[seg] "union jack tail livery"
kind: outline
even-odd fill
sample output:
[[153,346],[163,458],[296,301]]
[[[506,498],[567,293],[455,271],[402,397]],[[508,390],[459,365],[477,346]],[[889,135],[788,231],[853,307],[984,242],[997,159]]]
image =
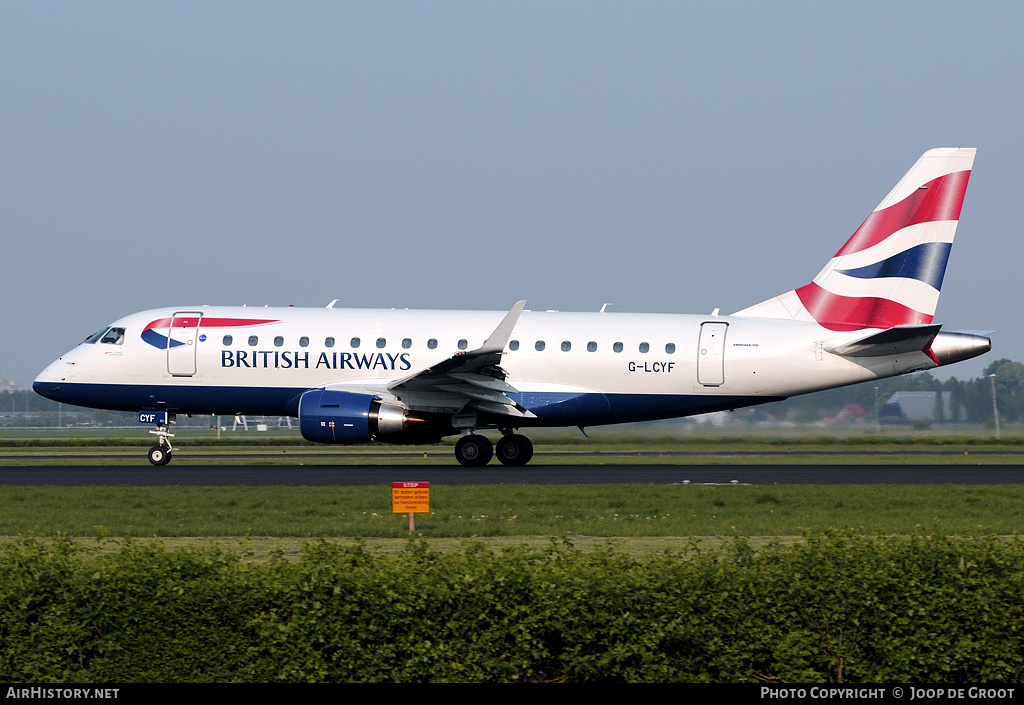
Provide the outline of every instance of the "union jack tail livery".
[[895,326],[929,324],[933,320],[947,261],[954,237],[976,150],[972,148],[940,148],[927,151],[921,157],[814,279],[811,283],[736,313],[740,316],[812,320],[830,331],[849,331],[869,328],[888,329]]

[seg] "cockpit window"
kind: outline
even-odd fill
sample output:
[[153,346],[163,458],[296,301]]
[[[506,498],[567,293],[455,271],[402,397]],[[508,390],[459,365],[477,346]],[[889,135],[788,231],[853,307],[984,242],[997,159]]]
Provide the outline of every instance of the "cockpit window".
[[103,336],[109,329],[109,327],[104,327],[104,328],[89,336],[82,342],[84,343],[93,344],[99,341]]
[[108,344],[115,344],[120,345],[123,341],[125,330],[123,327],[106,327],[91,335],[82,342],[84,343],[93,344],[98,342]]
[[123,342],[125,330],[123,327],[111,327],[103,336],[100,340],[101,343],[106,344],[112,344],[121,345]]

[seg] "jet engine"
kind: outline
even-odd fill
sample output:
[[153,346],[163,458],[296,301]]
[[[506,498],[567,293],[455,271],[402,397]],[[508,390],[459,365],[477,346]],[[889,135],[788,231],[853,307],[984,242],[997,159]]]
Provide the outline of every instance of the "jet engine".
[[436,424],[413,414],[400,406],[382,403],[378,398],[371,395],[315,388],[302,394],[299,401],[299,420],[301,433],[304,438],[313,442],[329,444],[357,444],[375,440],[394,443],[409,443],[432,442],[439,440],[442,435]]

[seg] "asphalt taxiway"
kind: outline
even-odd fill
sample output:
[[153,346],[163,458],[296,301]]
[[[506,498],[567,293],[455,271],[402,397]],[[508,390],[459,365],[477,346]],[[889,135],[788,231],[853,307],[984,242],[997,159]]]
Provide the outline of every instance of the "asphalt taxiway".
[[479,468],[409,464],[401,465],[345,466],[309,465],[171,465],[160,468],[145,466],[0,466],[0,485],[41,486],[125,485],[130,486],[290,486],[383,485],[403,481],[431,482],[441,485],[516,484],[558,485],[579,484],[621,484],[625,483],[670,484],[700,483],[770,485],[803,484],[837,485],[900,484],[1024,484],[1024,464],[947,465],[926,464],[894,465],[806,464],[794,465],[764,464],[740,465],[646,464],[584,465],[532,465],[521,468],[507,468],[497,464]]

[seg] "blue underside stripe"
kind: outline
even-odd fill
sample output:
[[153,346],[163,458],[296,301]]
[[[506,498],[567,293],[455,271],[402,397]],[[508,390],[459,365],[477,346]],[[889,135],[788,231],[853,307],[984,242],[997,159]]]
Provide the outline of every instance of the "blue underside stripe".
[[[88,407],[124,411],[166,411],[180,413],[233,415],[233,414],[298,416],[299,397],[309,389],[303,388],[230,387],[135,385],[101,385],[36,382],[33,386],[37,393],[60,402]],[[516,426],[555,426],[592,425],[672,418],[746,406],[780,400],[785,397],[710,395],[602,394],[563,394],[522,392],[512,395],[514,400],[535,414],[536,419],[516,419]],[[481,415],[481,422],[501,425],[509,421],[508,417]]]

